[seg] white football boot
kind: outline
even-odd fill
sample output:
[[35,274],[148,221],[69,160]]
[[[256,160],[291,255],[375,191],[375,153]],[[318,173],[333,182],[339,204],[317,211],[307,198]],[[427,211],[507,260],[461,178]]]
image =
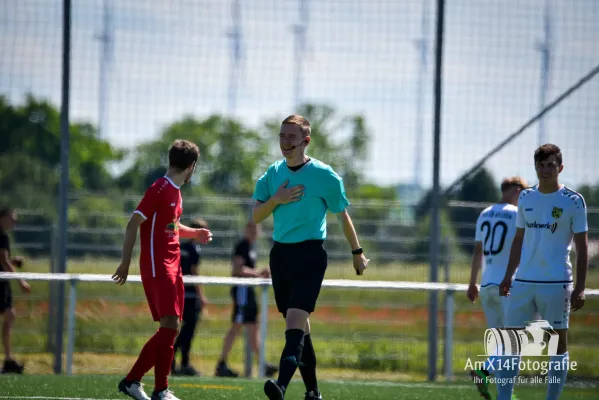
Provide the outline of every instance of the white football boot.
[[180,399],[174,396],[173,392],[171,392],[168,388],[160,392],[154,392],[152,395],[151,400],[180,400]]
[[120,381],[118,387],[119,391],[132,398],[138,400],[151,400],[151,398],[147,395],[143,389],[143,385],[139,382],[133,381],[135,382],[126,383],[125,379]]

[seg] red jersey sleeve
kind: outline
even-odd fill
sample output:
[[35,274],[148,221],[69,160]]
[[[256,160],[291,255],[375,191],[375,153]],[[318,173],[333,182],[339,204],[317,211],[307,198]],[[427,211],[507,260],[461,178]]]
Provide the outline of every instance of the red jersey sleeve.
[[140,202],[136,208],[134,212],[135,213],[139,214],[146,219],[150,218],[157,210],[159,206],[159,191],[157,186],[155,182],[150,188],[148,188]]

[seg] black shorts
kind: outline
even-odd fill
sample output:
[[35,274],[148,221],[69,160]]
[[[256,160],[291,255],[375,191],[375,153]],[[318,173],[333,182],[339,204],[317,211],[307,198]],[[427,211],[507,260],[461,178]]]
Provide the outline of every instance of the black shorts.
[[202,309],[200,306],[199,302],[193,295],[196,293],[189,295],[191,294],[186,293],[186,297],[184,302],[184,306],[182,318],[182,321],[187,324],[195,325],[200,318],[201,313]]
[[12,308],[12,294],[11,290],[10,281],[6,280],[0,280],[0,314],[1,314],[8,310]]
[[231,289],[231,295],[233,302],[232,322],[236,323],[251,324],[249,323],[255,324],[257,321],[258,309],[254,289],[253,287],[243,286],[233,286]]
[[309,313],[314,311],[328,264],[328,258],[322,240],[311,240],[303,242],[290,244],[276,242],[270,252],[270,266],[273,289],[278,310],[285,316],[289,308],[301,309]]

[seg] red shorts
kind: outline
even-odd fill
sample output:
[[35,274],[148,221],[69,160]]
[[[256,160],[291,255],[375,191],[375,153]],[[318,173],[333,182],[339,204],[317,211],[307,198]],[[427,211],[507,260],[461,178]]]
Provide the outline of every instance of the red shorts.
[[182,319],[185,296],[185,291],[182,276],[164,275],[159,277],[142,279],[144,289],[150,310],[154,321],[160,321],[161,318],[167,316],[178,316],[180,320]]

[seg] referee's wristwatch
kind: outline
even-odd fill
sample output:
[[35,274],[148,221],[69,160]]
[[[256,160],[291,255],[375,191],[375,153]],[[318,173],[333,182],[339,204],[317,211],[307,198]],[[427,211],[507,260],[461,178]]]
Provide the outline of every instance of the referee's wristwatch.
[[352,250],[352,254],[354,255],[358,255],[363,254],[363,249],[360,247],[354,250]]

